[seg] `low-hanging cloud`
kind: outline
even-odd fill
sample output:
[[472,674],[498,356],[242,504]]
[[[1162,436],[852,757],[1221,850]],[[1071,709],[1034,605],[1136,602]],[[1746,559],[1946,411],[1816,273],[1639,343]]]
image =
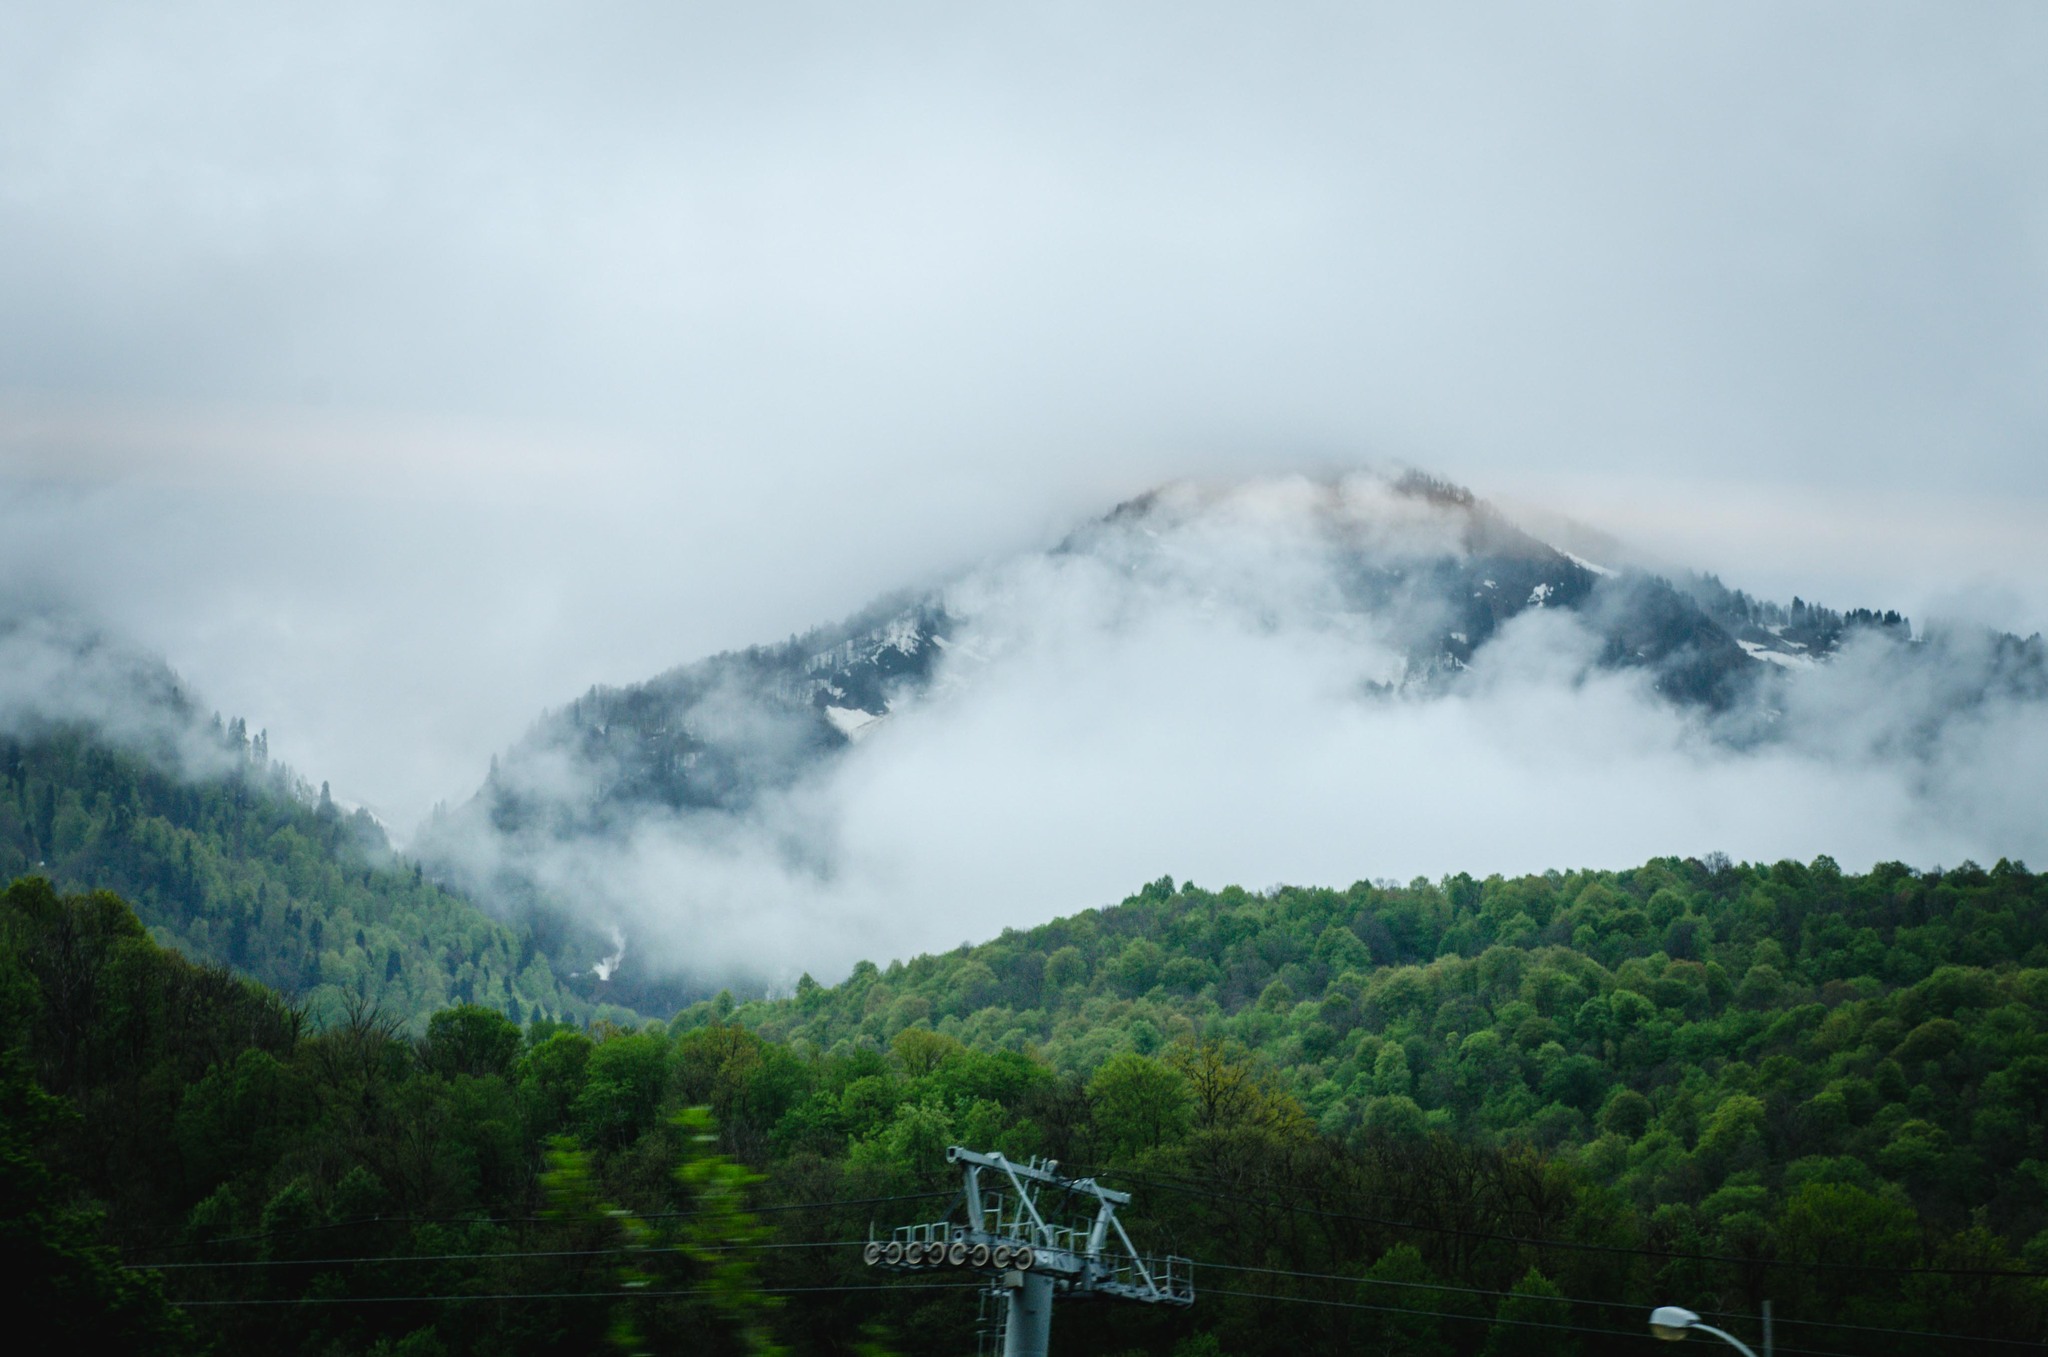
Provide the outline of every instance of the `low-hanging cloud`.
[[[1209,885],[1305,883],[1622,865],[1660,854],[1939,863],[2041,855],[2048,846],[2048,708],[2027,695],[1987,691],[1989,641],[1912,645],[1860,632],[1821,666],[1758,687],[1744,709],[1716,714],[1659,696],[1647,671],[1602,665],[1602,642],[1584,613],[1532,606],[1503,627],[1449,684],[1404,682],[1422,597],[1374,613],[1347,606],[1344,573],[1362,546],[1382,563],[1459,550],[1444,513],[1358,478],[1339,491],[1335,517],[1315,508],[1331,492],[1295,480],[1185,497],[1136,521],[970,574],[946,592],[962,623],[925,694],[909,696],[822,771],[737,813],[643,812],[622,828],[567,840],[468,843],[472,866],[510,861],[585,918],[622,931],[645,968],[785,984],[800,970],[836,977],[854,962],[949,946],[1108,901],[1165,871]],[[558,765],[548,783],[558,795],[594,794]]]
[[2022,3],[1881,11],[1853,4],[1333,6],[816,4],[425,7],[379,0],[307,14],[224,0],[198,8],[6,5],[0,23],[0,576],[37,576],[177,664],[213,702],[271,728],[280,752],[406,832],[438,799],[459,798],[537,709],[581,689],[809,625],[1176,475],[1267,474],[1321,459],[1404,456],[1581,518],[1754,591],[1922,606],[1927,595],[1992,580],[2019,596],[1999,625],[2047,626],[2048,272],[2039,267],[2048,10]]
[[63,728],[89,729],[108,742],[141,755],[174,774],[202,777],[225,772],[232,764],[224,729],[209,725],[181,680],[164,662],[88,624],[74,614],[48,610],[16,600],[0,599],[0,736],[35,738]]

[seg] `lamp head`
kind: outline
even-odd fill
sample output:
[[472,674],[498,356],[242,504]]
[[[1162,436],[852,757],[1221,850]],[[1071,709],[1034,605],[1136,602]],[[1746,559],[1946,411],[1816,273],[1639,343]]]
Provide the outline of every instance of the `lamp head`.
[[1649,1319],[1649,1325],[1654,1336],[1665,1341],[1678,1341],[1686,1337],[1689,1330],[1699,1322],[1699,1315],[1681,1307],[1663,1305],[1652,1312]]

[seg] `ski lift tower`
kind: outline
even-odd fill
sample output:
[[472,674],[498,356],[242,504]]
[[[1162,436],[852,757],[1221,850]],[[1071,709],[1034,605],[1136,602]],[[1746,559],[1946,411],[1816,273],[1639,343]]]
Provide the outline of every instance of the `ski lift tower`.
[[889,1240],[872,1239],[864,1248],[865,1262],[892,1270],[969,1269],[988,1275],[1003,1303],[989,1337],[1003,1357],[1047,1357],[1053,1299],[1102,1298],[1181,1307],[1193,1304],[1192,1264],[1185,1258],[1140,1256],[1116,1215],[1116,1207],[1129,1204],[1130,1195],[1099,1186],[1092,1178],[1072,1179],[1059,1175],[1056,1161],[1012,1162],[999,1153],[981,1153],[954,1146],[946,1157],[963,1171],[962,1196],[946,1219],[896,1228]]

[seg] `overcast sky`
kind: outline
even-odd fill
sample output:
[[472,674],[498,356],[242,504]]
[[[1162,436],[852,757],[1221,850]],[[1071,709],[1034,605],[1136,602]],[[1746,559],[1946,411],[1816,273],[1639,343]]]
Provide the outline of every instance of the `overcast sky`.
[[543,704],[843,614],[875,593],[1033,542],[1163,478],[1391,462],[1421,464],[1515,505],[1570,515],[1752,590],[1856,604],[1977,612],[2027,632],[2048,618],[2048,9],[2038,4],[1068,5],[43,5],[14,0],[0,18],[0,562],[15,583],[60,589],[160,650],[217,704],[273,731],[273,750],[405,828],[436,798],[461,798]]

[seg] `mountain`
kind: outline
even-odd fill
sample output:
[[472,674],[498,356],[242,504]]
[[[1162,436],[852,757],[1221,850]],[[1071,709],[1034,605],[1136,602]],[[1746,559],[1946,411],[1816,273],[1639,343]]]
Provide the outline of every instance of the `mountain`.
[[[1546,543],[1465,489],[1425,475],[1168,486],[1118,506],[1046,550],[984,564],[938,587],[901,594],[799,638],[689,663],[640,684],[598,688],[548,714],[498,759],[476,797],[426,825],[415,844],[436,871],[503,911],[529,920],[580,971],[585,992],[660,1012],[728,983],[789,984],[795,972],[719,954],[726,925],[648,918],[650,898],[693,899],[714,881],[736,916],[772,897],[827,896],[847,875],[845,767],[855,747],[939,738],[938,716],[1047,656],[1181,617],[1210,630],[1177,662],[1185,679],[1239,638],[1296,640],[1336,670],[1354,709],[1422,704],[1496,690],[1530,668],[1619,677],[1723,750],[1776,749],[1836,761],[1841,732],[1854,729],[1903,758],[1924,756],[1963,715],[1997,701],[2037,703],[2048,697],[2048,647],[2036,638],[1921,631],[1895,611],[1771,603],[1725,587],[1717,578],[1591,560]],[[1038,698],[1045,719],[1084,699],[1053,681]],[[1887,703],[1907,692],[1927,694],[1911,711]],[[798,918],[833,908],[792,905]],[[1215,738],[1197,725],[1186,740]]]
[[[764,793],[790,785],[873,727],[899,698],[927,689],[955,623],[937,597],[925,596],[876,604],[850,620],[777,645],[722,654],[623,689],[595,688],[537,726],[506,756],[487,784],[478,806],[499,833],[579,834],[615,827],[648,806],[684,812],[736,812],[753,805]],[[571,798],[546,794],[528,771],[544,767],[587,780],[587,795]]]
[[[469,813],[484,815],[501,834],[576,834],[616,827],[650,806],[685,812],[735,812],[801,780],[931,687],[946,651],[972,624],[949,610],[945,589],[883,599],[848,620],[788,640],[685,664],[641,684],[594,688],[542,720],[499,760]],[[1462,488],[1410,473],[1387,489],[1436,520],[1424,541],[1389,543],[1352,515],[1337,485],[1309,512],[1310,527],[1330,548],[1345,611],[1396,625],[1405,663],[1398,683],[1408,688],[1444,687],[1507,622],[1530,608],[1562,608],[1586,616],[1600,629],[1604,665],[1645,669],[1672,700],[1719,707],[1733,703],[1759,675],[1757,657],[1826,655],[1862,617],[1801,610],[1792,629],[1745,626],[1740,640],[1688,590],[1642,572],[1619,572],[1556,550],[1518,529]],[[1062,540],[1050,555],[1106,558],[1137,574],[1158,535],[1183,529],[1215,506],[1205,498],[1162,490],[1128,502]],[[559,794],[565,777],[577,794]]]
[[[625,688],[598,687],[540,721],[497,765],[478,806],[500,833],[582,833],[615,826],[648,806],[688,812],[745,810],[764,793],[794,784],[931,686],[943,654],[968,622],[948,612],[944,590],[879,601],[848,620],[775,644],[710,657]],[[1752,655],[1686,593],[1653,576],[1613,571],[1551,548],[1515,528],[1462,489],[1413,474],[1393,484],[1394,494],[1445,512],[1456,534],[1416,551],[1388,553],[1328,505],[1318,516],[1338,559],[1344,607],[1362,617],[1399,619],[1409,687],[1439,685],[1464,668],[1505,622],[1529,608],[1565,608],[1595,617],[1606,643],[1603,663],[1646,668],[1673,699],[1725,706],[1754,674]],[[1205,508],[1157,491],[1119,506],[1054,547],[1054,556],[1125,557]],[[1837,622],[1766,643],[1773,653],[1825,653],[1838,643],[1844,627]],[[583,784],[576,799],[552,794],[564,771]]]
[[129,899],[154,938],[198,961],[226,965],[297,997],[321,1016],[359,1002],[411,1026],[450,1002],[484,1003],[520,1018],[550,1015],[588,1019],[601,1011],[561,987],[529,931],[487,915],[392,851],[381,826],[364,810],[342,811],[323,784],[317,789],[269,756],[267,735],[203,711],[167,665],[66,614],[24,610],[0,622],[0,671],[11,677],[0,712],[0,879],[41,874],[66,890],[114,890]]

